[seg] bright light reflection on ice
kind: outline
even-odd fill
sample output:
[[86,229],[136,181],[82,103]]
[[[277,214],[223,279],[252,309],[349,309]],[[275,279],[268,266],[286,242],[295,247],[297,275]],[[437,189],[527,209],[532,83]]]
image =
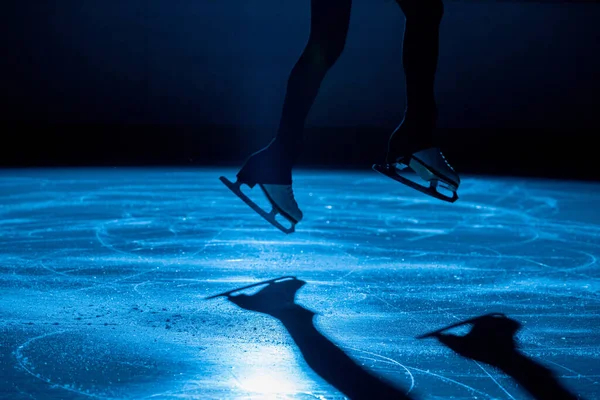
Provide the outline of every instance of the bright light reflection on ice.
[[294,353],[294,348],[282,345],[262,346],[247,352],[232,354],[232,358],[237,358],[237,366],[231,370],[235,380],[232,384],[254,395],[273,395],[284,396],[308,391],[306,381],[299,365],[299,361]]

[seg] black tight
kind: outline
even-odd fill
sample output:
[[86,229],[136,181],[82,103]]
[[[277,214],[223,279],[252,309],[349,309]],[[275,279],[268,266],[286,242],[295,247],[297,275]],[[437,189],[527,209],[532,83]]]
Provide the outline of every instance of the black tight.
[[435,111],[434,84],[438,61],[439,47],[439,28],[443,15],[443,5],[442,0],[397,0],[406,18],[406,22],[403,43],[403,65],[406,78],[407,98],[407,115],[410,119],[413,115],[416,119],[429,118]]
[[292,70],[288,82],[277,139],[281,141],[282,145],[295,154],[299,153],[302,145],[303,133],[306,118],[317,96],[321,84],[328,71],[335,63],[342,53],[345,46],[350,19],[352,0],[311,0],[311,26],[309,39],[301,56]]

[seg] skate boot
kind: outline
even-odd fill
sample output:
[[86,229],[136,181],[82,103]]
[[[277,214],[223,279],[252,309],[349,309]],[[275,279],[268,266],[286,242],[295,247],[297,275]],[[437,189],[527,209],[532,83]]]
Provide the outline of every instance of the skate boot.
[[[457,191],[460,184],[460,178],[454,169],[448,162],[439,148],[433,144],[431,133],[436,122],[425,122],[418,125],[412,121],[405,119],[400,126],[393,134],[388,144],[388,150],[385,164],[376,164],[372,166],[374,170],[388,177],[435,198],[452,203],[458,199]],[[416,174],[417,179],[409,179]],[[426,183],[421,185],[418,180]]]
[[[295,225],[302,220],[303,215],[295,199],[292,187],[291,168],[290,162],[286,160],[285,154],[278,148],[277,143],[273,142],[266,148],[251,155],[237,175],[237,181],[233,183],[224,177],[220,177],[221,181],[235,194],[253,210],[274,226],[287,234],[294,233]],[[271,206],[271,210],[268,212],[260,207],[240,190],[243,183],[252,189],[258,184]],[[291,226],[286,228],[275,219],[278,213],[290,222]]]

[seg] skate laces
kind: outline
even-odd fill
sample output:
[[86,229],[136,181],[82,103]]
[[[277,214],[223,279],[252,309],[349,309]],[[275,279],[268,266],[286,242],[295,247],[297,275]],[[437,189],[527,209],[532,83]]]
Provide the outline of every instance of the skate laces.
[[454,172],[455,172],[454,168],[450,165],[445,156],[442,152],[443,151],[439,151],[439,153],[441,156],[446,165]]

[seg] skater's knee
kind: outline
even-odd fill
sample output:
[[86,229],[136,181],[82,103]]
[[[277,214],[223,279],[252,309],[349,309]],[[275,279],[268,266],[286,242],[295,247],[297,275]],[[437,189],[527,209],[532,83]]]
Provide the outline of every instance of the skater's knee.
[[325,43],[318,41],[309,41],[302,56],[302,61],[312,69],[319,71],[325,72],[335,64],[343,52],[345,46],[344,43]]
[[436,25],[440,23],[444,14],[444,5],[443,0],[395,0],[400,6],[405,15],[407,21],[410,21],[420,25],[430,25],[432,24]]

